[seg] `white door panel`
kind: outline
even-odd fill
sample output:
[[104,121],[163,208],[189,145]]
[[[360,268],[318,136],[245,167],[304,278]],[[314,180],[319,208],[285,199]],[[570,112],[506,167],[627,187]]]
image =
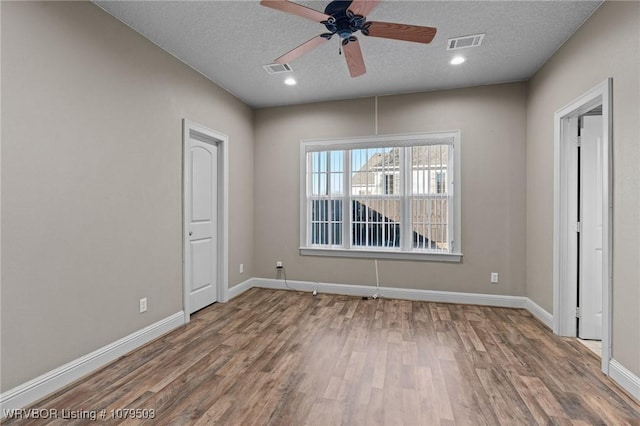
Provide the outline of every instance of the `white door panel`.
[[211,237],[206,239],[191,241],[191,268],[192,274],[191,285],[190,287],[192,292],[203,288],[209,286],[213,285],[213,278],[211,274],[211,269],[210,265],[213,253],[212,242]]
[[580,197],[581,203],[581,220],[582,226],[580,256],[580,302],[579,338],[600,340],[602,336],[603,258],[603,172],[602,168],[603,144],[603,128],[601,116],[584,116],[581,134],[581,189]]
[[203,148],[200,146],[193,146],[191,149],[191,167],[192,189],[192,206],[191,219],[192,223],[202,222],[202,221],[210,223],[213,216],[212,207],[213,186],[212,167],[213,153],[208,149]]

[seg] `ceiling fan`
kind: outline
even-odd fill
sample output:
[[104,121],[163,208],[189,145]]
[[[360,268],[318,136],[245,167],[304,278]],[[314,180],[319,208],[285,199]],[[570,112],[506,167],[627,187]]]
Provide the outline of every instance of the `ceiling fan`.
[[263,0],[259,3],[264,6],[309,19],[324,25],[328,31],[317,36],[307,41],[276,59],[274,63],[283,64],[288,63],[326,42],[336,34],[342,39],[341,48],[344,54],[351,77],[356,77],[366,73],[366,69],[358,40],[354,34],[359,31],[366,36],[376,37],[423,43],[430,43],[436,34],[437,28],[384,22],[367,21],[367,15],[376,7],[380,0],[336,0],[328,4],[323,13],[288,0]]

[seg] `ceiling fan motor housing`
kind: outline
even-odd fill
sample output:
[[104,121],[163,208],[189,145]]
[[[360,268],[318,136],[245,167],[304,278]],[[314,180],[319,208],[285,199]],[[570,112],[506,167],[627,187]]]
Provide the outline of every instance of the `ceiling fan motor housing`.
[[[342,39],[349,40],[354,32],[361,31],[366,34],[366,17],[355,15],[349,10],[352,0],[334,0],[325,9],[324,13],[330,15],[331,19],[322,22],[330,33],[331,35],[338,34]],[[328,34],[326,38],[331,38]]]

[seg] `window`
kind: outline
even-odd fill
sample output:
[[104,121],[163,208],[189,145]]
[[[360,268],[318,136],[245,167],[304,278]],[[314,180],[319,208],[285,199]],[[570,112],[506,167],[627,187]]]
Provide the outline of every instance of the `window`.
[[461,257],[459,180],[459,132],[391,136],[338,140],[304,141],[301,148],[301,253],[313,255],[423,259],[459,261]]
[[385,180],[385,194],[393,194],[394,192],[394,179],[395,175],[391,174],[387,174],[384,176]]

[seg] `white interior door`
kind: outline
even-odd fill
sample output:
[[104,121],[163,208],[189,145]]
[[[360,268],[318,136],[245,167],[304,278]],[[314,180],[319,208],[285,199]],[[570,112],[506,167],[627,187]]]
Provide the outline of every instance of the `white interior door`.
[[185,247],[185,278],[187,282],[189,305],[189,314],[217,301],[217,234],[217,208],[218,204],[217,183],[217,145],[213,143],[207,143],[196,139],[191,134],[187,140],[188,144],[185,175],[187,179],[185,191],[186,242]]
[[603,123],[602,116],[582,116],[580,160],[580,195],[581,205],[580,212],[581,230],[579,300],[580,308],[579,331],[579,338],[601,340],[602,336],[603,258]]

